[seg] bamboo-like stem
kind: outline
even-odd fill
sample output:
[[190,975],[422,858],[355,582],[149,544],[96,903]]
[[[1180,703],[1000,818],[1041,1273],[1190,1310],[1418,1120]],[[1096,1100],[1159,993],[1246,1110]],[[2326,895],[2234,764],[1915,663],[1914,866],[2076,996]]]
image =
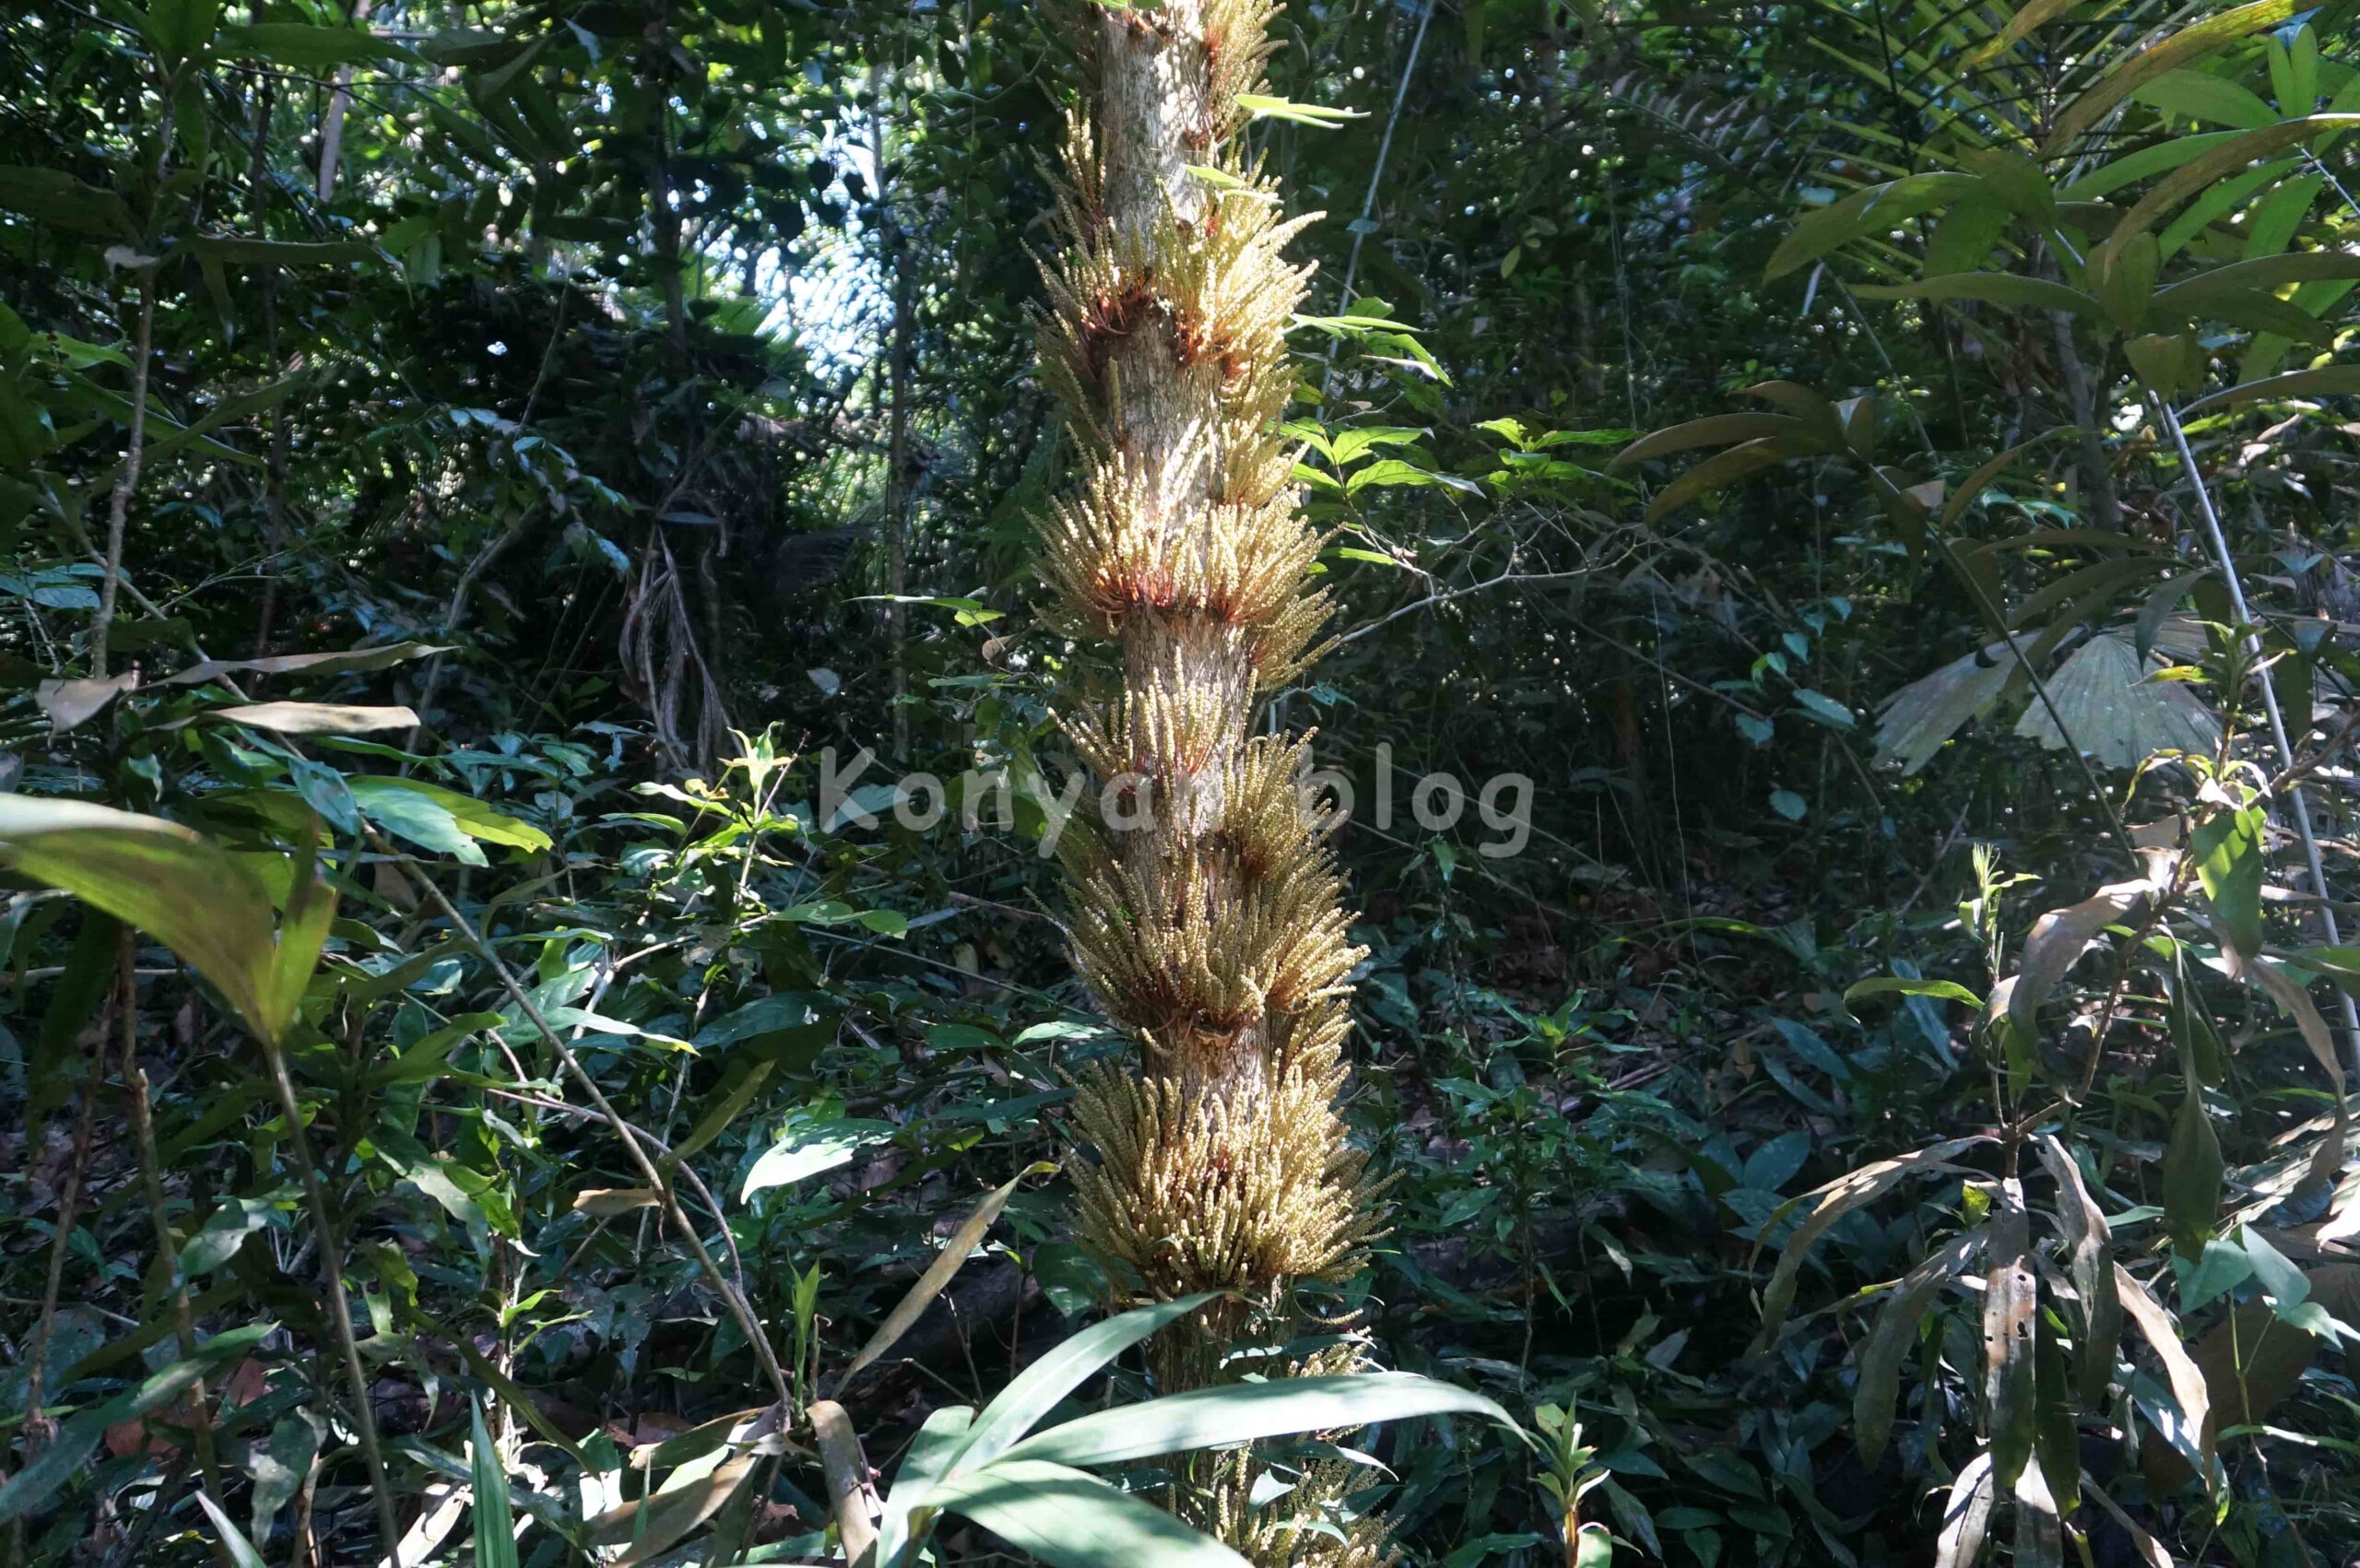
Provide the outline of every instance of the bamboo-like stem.
[[122,567],[129,506],[139,479],[144,456],[156,296],[155,269],[152,264],[142,269],[136,312],[129,387],[131,412],[124,460],[110,494],[100,606],[89,631],[91,676],[103,678],[108,673],[108,642],[122,578]]
[[[142,1185],[157,1244],[157,1266],[167,1283],[177,1346],[183,1361],[195,1359],[198,1350],[194,1315],[181,1269],[178,1246],[170,1225],[148,1080],[137,1058],[136,943],[127,926],[119,933],[117,974],[122,1074],[139,1157]],[[201,1491],[218,1508],[223,1503],[206,1385],[201,1376],[189,1386],[186,1402]],[[226,1568],[234,1568],[226,1542],[212,1539],[213,1555]]]
[[[2176,409],[2163,396],[2151,395],[2151,405],[2171,440],[2193,492],[2200,516],[2240,625],[2250,626],[2250,613],[2237,571],[2208,486],[2197,464]],[[2339,929],[2304,786],[2298,777],[2290,782],[2287,792],[2291,816],[2307,861],[2325,945],[2340,944]],[[2259,682],[2267,720],[2282,768],[2293,772],[2296,755],[2273,684],[2263,670]],[[2338,988],[2354,1073],[2360,1074],[2360,1010],[2350,993]],[[2257,657],[2262,649],[2258,632],[2248,631],[2247,653]]]
[[375,1424],[369,1378],[360,1352],[341,1267],[342,1245],[323,1182],[313,1162],[298,1097],[277,1041],[258,1036],[265,1066],[287,1128],[289,1150],[297,1165],[321,1266],[327,1309],[352,1398],[355,1432],[370,1479],[385,1562],[393,1568],[401,1568],[399,1548],[402,1535]]

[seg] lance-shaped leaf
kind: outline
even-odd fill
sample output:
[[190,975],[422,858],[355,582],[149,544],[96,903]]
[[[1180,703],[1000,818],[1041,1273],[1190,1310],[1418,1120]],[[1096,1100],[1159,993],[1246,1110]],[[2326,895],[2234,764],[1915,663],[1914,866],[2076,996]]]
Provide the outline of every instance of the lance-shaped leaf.
[[1689,468],[1651,500],[1645,516],[1651,522],[1692,501],[1725,487],[1752,473],[1794,455],[1782,438],[1763,438],[1732,447]]
[[1775,278],[1869,233],[1895,227],[1923,213],[1943,207],[1984,187],[1977,177],[1959,172],[1940,171],[1914,174],[1860,190],[1803,217],[1775,251],[1765,268],[1764,278]]
[[1056,1171],[1053,1161],[1033,1163],[984,1197],[839,1377],[838,1386],[889,1350],[917,1320],[950,1281],[985,1235],[1019,1185],[1029,1177]]
[[2245,133],[2220,146],[2210,147],[2157,183],[2128,211],[2115,230],[2110,242],[2119,246],[2153,230],[2173,210],[2223,179],[2244,170],[2256,159],[2313,138],[2360,128],[2360,114],[2318,114]]
[[1288,1434],[1362,1427],[1390,1420],[1457,1413],[1485,1416],[1515,1432],[1517,1424],[1498,1403],[1478,1392],[1409,1373],[1370,1373],[1347,1375],[1271,1379],[1268,1382],[1202,1388],[1086,1415],[1033,1435],[1009,1449],[1000,1463],[1029,1457],[1070,1465],[1107,1464]]
[[2218,927],[2240,957],[2249,959],[2260,951],[2263,938],[2260,904],[2264,872],[2262,843],[2265,815],[2260,808],[2219,810],[2192,831],[2191,848],[2200,881],[2212,907]]
[[471,1401],[472,1529],[477,1568],[518,1568],[513,1500],[502,1456],[486,1425],[481,1406]]
[[2027,1039],[2035,1038],[2038,1010],[2059,983],[2109,925],[2119,921],[2155,890],[2153,879],[2142,878],[2106,886],[2078,904],[2046,913],[2036,921],[2027,937],[2007,1004],[2009,1021]]
[[1247,1568],[1246,1560],[1229,1548],[1179,1522],[1169,1514],[1089,1474],[1048,1462],[1006,1460],[973,1473],[952,1477],[937,1485],[933,1498],[939,1508],[964,1515],[1055,1568],[1136,1568],[1150,1563],[1174,1568]]
[[1999,1184],[1996,1208],[1991,1220],[1982,1322],[1985,1390],[1995,1480],[2001,1486],[2013,1487],[2035,1446],[2033,1324],[2037,1306],[2037,1287],[2029,1255],[2029,1225],[2018,1183],[2007,1179]]
[[270,897],[242,860],[179,824],[84,802],[0,795],[0,859],[30,878],[67,890],[100,910],[148,931],[211,982],[253,1030],[268,1040],[283,1037],[326,929],[324,893],[314,902],[306,887],[301,914],[291,903],[284,936],[276,929]]
[[275,655],[245,660],[207,660],[159,678],[158,685],[197,684],[224,675],[247,673],[330,675],[372,671],[421,657],[452,651],[449,646],[415,642],[405,642],[374,647],[328,653]]
[[2118,104],[2147,83],[2201,58],[2232,41],[2281,25],[2300,10],[2308,8],[2310,0],[2256,0],[2197,23],[2118,65],[2076,99],[2059,118],[2045,148],[2053,154],[2096,124]]
[[2185,1455],[2201,1457],[2203,1473],[2209,1478],[2214,1465],[2210,1415],[2210,1397],[2205,1378],[2182,1343],[2169,1315],[2137,1279],[2118,1263],[2115,1267],[2118,1292],[2128,1315],[2164,1365],[2181,1424],[2162,1435]]
[[2140,1562],[2146,1568],[2177,1568],[2168,1550],[2142,1527],[2135,1521],[2102,1489],[2094,1486],[2086,1489],[2117,1526],[2123,1530],[2131,1542]]
[[2037,1465],[2025,1467],[2014,1482],[2015,1511],[2014,1563],[2024,1568],[2063,1568],[2063,1536],[2058,1504],[2043,1469]]
[[1769,1346],[1791,1306],[1801,1265],[1812,1243],[1835,1221],[1912,1174],[1959,1172],[1949,1157],[1975,1145],[1993,1141],[1988,1135],[1972,1135],[1933,1143],[1909,1153],[1867,1165],[1780,1205],[1761,1226],[1758,1237],[1767,1237],[1794,1208],[1808,1203],[1813,1207],[1787,1243],[1764,1292],[1763,1326],[1755,1343],[1758,1350]]
[[2190,401],[2179,410],[2185,418],[2246,402],[2360,393],[2360,365],[2335,365],[2276,375],[2230,387]]
[[1075,1388],[1127,1349],[1215,1299],[1219,1292],[1202,1292],[1181,1299],[1133,1310],[1094,1325],[1067,1338],[1024,1370],[976,1417],[959,1450],[947,1464],[950,1469],[980,1467],[1005,1453]]
[[1646,460],[1703,446],[1721,446],[1761,439],[1784,438],[1791,442],[1798,452],[1819,450],[1823,444],[1809,425],[1791,415],[1743,412],[1707,417],[1652,432],[1629,444],[1609,463],[1608,472],[1617,472]]
[[407,706],[372,706],[297,701],[273,701],[209,711],[207,717],[280,733],[302,735],[344,735],[414,727],[420,722],[416,713]]
[[1856,1444],[1864,1466],[1873,1472],[1887,1444],[1894,1418],[1901,1372],[1926,1314],[1941,1287],[1956,1278],[1980,1252],[1989,1237],[1988,1225],[1960,1235],[1922,1260],[1906,1274],[1881,1307],[1870,1332],[1858,1354],[1854,1412]]
[[2062,312],[2087,319],[2096,319],[2102,312],[2098,301],[2088,294],[2048,280],[2003,273],[1965,272],[1926,277],[1900,285],[1858,285],[1853,291],[1864,298],[1947,301],[1963,299],[2036,309]]
[[2161,288],[2154,294],[2158,307],[2192,308],[2212,296],[2260,289],[2272,289],[2292,283],[2360,278],[2360,254],[2333,249],[2261,256],[2224,265]]
[[2056,1205],[2060,1230],[2069,1248],[2069,1273],[2082,1305],[2083,1333],[2077,1349],[2080,1358],[2076,1387],[2083,1405],[2101,1405],[2113,1378],[2123,1318],[2110,1251],[2110,1227],[2070,1151],[2051,1134],[2042,1133],[2034,1141],[2039,1159],[2057,1183]]
[[1995,1501],[1991,1456],[1988,1450],[1977,1454],[1958,1472],[1946,1499],[1937,1541],[1936,1568],[1972,1568],[1980,1555]]

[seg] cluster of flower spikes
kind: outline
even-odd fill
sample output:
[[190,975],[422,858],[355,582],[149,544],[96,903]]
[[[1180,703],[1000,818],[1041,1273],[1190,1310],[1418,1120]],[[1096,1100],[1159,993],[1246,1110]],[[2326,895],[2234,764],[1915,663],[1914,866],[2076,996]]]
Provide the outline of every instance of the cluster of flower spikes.
[[[1079,1083],[1075,1125],[1096,1153],[1078,1178],[1083,1237],[1149,1297],[1232,1291],[1231,1304],[1158,1341],[1158,1373],[1172,1389],[1218,1379],[1227,1341],[1258,1313],[1282,1312],[1292,1285],[1356,1273],[1375,1224],[1363,1161],[1338,1114],[1354,949],[1328,839],[1333,817],[1304,791],[1304,741],[1250,733],[1257,699],[1310,662],[1328,606],[1308,580],[1322,537],[1302,519],[1280,420],[1295,381],[1285,336],[1310,276],[1282,253],[1304,220],[1280,218],[1276,187],[1236,147],[1270,49],[1271,0],[1166,0],[1159,6],[1059,4],[1084,65],[1085,89],[1067,125],[1059,255],[1047,265],[1040,361],[1078,439],[1083,472],[1040,528],[1053,617],[1069,635],[1116,645],[1121,687],[1062,715],[1080,760],[1103,786],[1099,819],[1069,827],[1064,842],[1077,965],[1105,1013],[1139,1039],[1138,1071],[1099,1067]],[[1307,1531],[1304,1511],[1332,1512],[1351,1477],[1304,1471],[1286,1511],[1250,1507],[1253,1458],[1238,1454],[1202,1461],[1194,1501],[1175,1503],[1257,1562],[1349,1565],[1384,1561],[1383,1532],[1372,1523]],[[1347,1370],[1349,1340],[1314,1368]]]

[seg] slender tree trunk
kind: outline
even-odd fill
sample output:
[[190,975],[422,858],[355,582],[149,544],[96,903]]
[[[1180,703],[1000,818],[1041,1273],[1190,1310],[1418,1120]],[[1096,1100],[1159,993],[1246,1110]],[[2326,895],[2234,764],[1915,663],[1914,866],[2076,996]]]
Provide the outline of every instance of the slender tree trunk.
[[[1290,449],[1276,428],[1295,380],[1285,336],[1308,280],[1281,253],[1300,224],[1277,217],[1277,193],[1233,145],[1269,51],[1270,0],[1171,0],[1158,7],[1089,7],[1073,16],[1089,79],[1067,133],[1062,254],[1051,270],[1041,359],[1082,450],[1080,481],[1044,524],[1044,565],[1067,629],[1110,644],[1120,696],[1068,707],[1063,725],[1102,788],[1093,822],[1070,824],[1062,845],[1074,900],[1074,957],[1103,1009],[1139,1041],[1139,1071],[1096,1070],[1080,1081],[1076,1121],[1099,1155],[1078,1177],[1083,1232],[1131,1290],[1154,1299],[1225,1290],[1283,1328],[1295,1284],[1356,1273],[1371,1227],[1363,1163],[1337,1114],[1353,949],[1326,837],[1334,819],[1297,790],[1309,754],[1292,736],[1252,734],[1258,697],[1302,670],[1328,606],[1305,579],[1320,539],[1298,514]],[[1262,1562],[1375,1562],[1380,1532],[1374,1524],[1340,1543],[1293,1524],[1353,1482],[1339,1475],[1306,1479],[1285,1508],[1247,1509],[1254,1463],[1233,1453],[1193,1463],[1174,1491],[1174,1507]],[[1160,1340],[1154,1361],[1167,1388],[1233,1375],[1221,1354],[1249,1309],[1225,1305]],[[1355,1355],[1347,1346],[1314,1369],[1340,1371]]]
[[[351,100],[352,66],[345,64],[336,70],[334,86],[321,122],[316,186],[318,195],[323,204],[332,200],[340,168],[344,123]],[[355,0],[348,15],[353,22],[365,24],[371,9],[372,0]]]
[[896,758],[907,760],[909,740],[906,607],[901,602],[908,594],[908,533],[913,493],[910,442],[911,362],[916,298],[909,235],[895,225],[891,231],[894,310],[889,349],[891,410],[887,461],[886,541],[894,745]]
[[2061,375],[2073,420],[2079,428],[2079,464],[2086,513],[2094,525],[2108,531],[2120,531],[2121,524],[2118,501],[2105,448],[2103,417],[2096,405],[2089,376],[2080,354],[2068,312],[2049,312]]

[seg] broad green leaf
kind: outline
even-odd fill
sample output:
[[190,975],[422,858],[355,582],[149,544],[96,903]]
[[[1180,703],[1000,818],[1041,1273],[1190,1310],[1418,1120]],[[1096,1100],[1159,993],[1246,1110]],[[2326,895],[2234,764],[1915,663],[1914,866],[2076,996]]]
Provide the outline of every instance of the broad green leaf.
[[218,57],[235,59],[259,58],[306,72],[325,73],[344,65],[369,65],[388,62],[424,63],[418,54],[394,40],[378,37],[362,28],[324,26],[286,22],[267,22],[223,27],[217,35],[213,51]]
[[75,1414],[61,1424],[41,1453],[0,1485],[0,1524],[18,1517],[41,1503],[70,1478],[79,1472],[110,1427],[148,1414],[181,1399],[196,1383],[222,1366],[242,1359],[264,1338],[277,1331],[278,1325],[266,1321],[226,1332],[202,1344],[195,1357],[171,1365],[103,1404]]
[[282,976],[298,969],[307,977],[318,953],[315,919],[289,926],[283,961],[270,900],[261,884],[238,859],[181,825],[83,802],[0,795],[0,861],[36,879],[65,890],[109,914],[147,930],[211,982],[257,1034],[279,1040],[295,1016]]
[[[1765,1348],[1772,1343],[1790,1309],[1802,1263],[1812,1243],[1839,1218],[1868,1203],[1912,1173],[1955,1173],[1961,1169],[1950,1161],[1950,1156],[1992,1139],[1987,1135],[1972,1135],[1931,1143],[1907,1154],[1871,1163],[1783,1203],[1757,1228],[1757,1238],[1767,1238],[1791,1211],[1805,1204],[1812,1205],[1810,1212],[1787,1243],[1763,1295],[1763,1325],[1755,1343]],[[1756,1239],[1755,1253],[1764,1243]]]
[[136,231],[129,207],[119,195],[85,184],[62,171],[50,168],[0,165],[0,207],[21,213],[68,232],[113,239],[128,238]]
[[151,0],[140,19],[140,30],[168,71],[176,70],[183,63],[204,53],[210,42],[220,19],[221,0]]
[[551,841],[544,830],[502,813],[473,796],[424,781],[391,775],[367,775],[351,777],[348,782],[365,810],[386,804],[393,792],[403,792],[423,798],[444,812],[466,838],[536,852],[550,848]]
[[1986,1248],[1987,1266],[1982,1320],[1986,1396],[1995,1483],[2012,1488],[2031,1455],[2035,1442],[2034,1417],[2035,1371],[2033,1328],[2037,1307],[2036,1279],[2029,1255],[2029,1222],[2016,1181],[2000,1181]]
[[2191,845],[2198,874],[2224,937],[2239,955],[2249,959],[2260,951],[2264,937],[2261,916],[2261,891],[2265,877],[2263,843],[2265,814],[2259,807],[2219,811],[2192,830]]
[[1863,1463],[1873,1472],[1884,1451],[1894,1419],[1901,1369],[1918,1339],[1919,1326],[1939,1289],[1963,1273],[1988,1240],[1988,1226],[1965,1232],[1928,1256],[1905,1275],[1880,1310],[1869,1336],[1858,1352],[1853,1416],[1856,1444]]
[[2255,0],[2196,23],[2117,65],[2073,101],[2059,118],[2047,144],[2047,151],[2055,154],[2104,118],[2117,104],[2146,84],[2206,55],[2230,41],[2278,26],[2309,6],[2311,0]]
[[1945,206],[1983,187],[1983,181],[1970,174],[1945,171],[1913,174],[1858,191],[1802,218],[1775,251],[1765,268],[1764,278],[1776,278],[1867,234],[1894,228],[1920,214]]
[[405,787],[407,781],[383,775],[353,775],[345,780],[354,800],[369,819],[395,836],[438,855],[447,855],[467,866],[484,866],[489,863],[478,846],[448,808],[422,792]]
[[2208,149],[2159,182],[2125,214],[2111,238],[2118,246],[2154,229],[2166,215],[2211,185],[2245,169],[2253,160],[2316,137],[2360,127],[2360,114],[2319,114],[2246,133]]
[[196,1494],[196,1501],[211,1523],[234,1568],[266,1568],[266,1562],[242,1530],[216,1505],[211,1497],[201,1489]]
[[1055,1162],[1043,1161],[1031,1165],[982,1199],[838,1378],[840,1385],[883,1354],[914,1324],[968,1258],[1017,1188],[1025,1179],[1056,1171]]
[[2277,111],[2253,92],[2224,77],[2189,70],[2171,71],[2133,91],[2131,99],[2172,114],[2246,129],[2256,129],[2277,123],[2281,117]]
[[471,1399],[472,1531],[477,1568],[518,1568],[513,1509],[504,1464],[486,1425],[481,1405]]
[[981,1470],[947,1479],[934,1487],[933,1501],[940,1509],[960,1514],[1055,1568],[1245,1568],[1246,1561],[1231,1549],[1179,1522],[1167,1513],[1083,1472],[1040,1461],[1004,1461]]
[[1087,1415],[1030,1436],[1008,1450],[999,1464],[1028,1458],[1070,1465],[1108,1464],[1305,1432],[1353,1428],[1391,1420],[1456,1413],[1483,1415],[1513,1432],[1518,1430],[1508,1413],[1486,1396],[1449,1384],[1404,1373],[1372,1373],[1353,1375],[1291,1378],[1198,1389]]
[[741,1185],[741,1199],[750,1198],[757,1192],[797,1182],[849,1163],[859,1149],[889,1138],[894,1130],[891,1124],[866,1120],[840,1119],[796,1126],[756,1161]]
[[1844,1000],[1847,1007],[1857,998],[1884,995],[1900,995],[1933,997],[1960,1002],[1979,1008],[1984,1005],[1984,998],[1963,985],[1948,980],[1914,979],[1893,976],[1878,976],[1858,983],[1846,991]]
[[1003,1455],[1074,1389],[1131,1347],[1215,1299],[1218,1292],[1205,1292],[1124,1313],[1073,1334],[1025,1369],[977,1416],[960,1451],[949,1463],[953,1469],[983,1466]]
[[1926,277],[1911,283],[1887,286],[1858,285],[1853,291],[1864,298],[1895,299],[1909,298],[1938,300],[1965,299],[2065,312],[2090,319],[2099,314],[2098,302],[2086,294],[2059,284],[2037,278],[2000,273],[1966,272]]

